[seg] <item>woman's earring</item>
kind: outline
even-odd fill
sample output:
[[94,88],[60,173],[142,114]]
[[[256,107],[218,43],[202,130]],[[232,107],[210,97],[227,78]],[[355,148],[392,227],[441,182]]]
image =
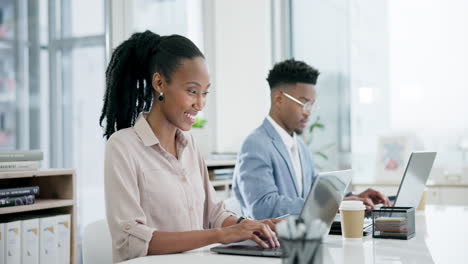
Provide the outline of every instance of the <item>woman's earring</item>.
[[165,100],[164,99],[163,93],[161,91],[158,97],[158,100],[161,101]]

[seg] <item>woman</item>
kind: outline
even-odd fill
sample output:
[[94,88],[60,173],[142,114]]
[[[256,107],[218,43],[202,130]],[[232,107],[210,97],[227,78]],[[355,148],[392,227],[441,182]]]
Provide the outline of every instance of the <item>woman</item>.
[[[105,119],[106,123],[104,136],[108,139],[105,157],[105,191],[108,222],[113,242],[113,257],[116,262],[147,255],[182,252],[215,243],[228,243],[249,239],[253,240],[263,247],[278,247],[279,243],[274,232],[277,220],[273,219],[254,221],[238,217],[226,210],[223,203],[216,200],[214,190],[210,183],[206,165],[191,136],[183,131],[189,131],[198,112],[204,108],[210,84],[210,79],[203,53],[188,39],[179,35],[161,36],[148,31],[142,33],[137,33],[120,45],[114,52],[106,72],[106,91],[100,123]],[[259,238],[262,236],[267,239],[268,243]]]

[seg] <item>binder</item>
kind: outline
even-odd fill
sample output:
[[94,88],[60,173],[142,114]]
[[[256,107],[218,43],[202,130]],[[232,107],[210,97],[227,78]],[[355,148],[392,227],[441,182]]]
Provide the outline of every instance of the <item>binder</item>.
[[5,224],[6,233],[5,246],[5,264],[21,264],[21,221],[12,221],[14,222],[9,222]]
[[40,230],[39,237],[39,264],[57,264],[57,248],[56,229],[57,231],[56,224],[56,220],[55,215],[50,217],[39,218],[39,226]]
[[21,239],[21,248],[22,264],[39,264],[39,219],[35,219],[23,220],[21,228],[22,232]]
[[5,236],[6,238],[5,231],[5,225],[4,223],[0,223],[0,264],[5,264]]
[[69,214],[65,215],[56,215],[57,237],[57,243],[58,253],[57,251],[58,259],[58,264],[66,264],[70,263],[70,237],[71,223],[71,219]]

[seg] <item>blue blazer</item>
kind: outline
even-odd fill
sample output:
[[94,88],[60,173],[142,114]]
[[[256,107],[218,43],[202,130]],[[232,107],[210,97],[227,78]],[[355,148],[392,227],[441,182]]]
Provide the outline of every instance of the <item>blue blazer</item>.
[[302,180],[303,192],[299,193],[297,189],[297,180],[294,174],[294,169],[287,149],[280,136],[275,129],[266,118],[262,125],[251,133],[244,141],[237,159],[233,181],[233,190],[236,198],[240,204],[243,215],[256,219],[262,219],[276,217],[287,214],[298,215],[301,210],[315,178],[314,164],[310,153],[307,147],[302,140],[298,138],[299,153],[302,172]]

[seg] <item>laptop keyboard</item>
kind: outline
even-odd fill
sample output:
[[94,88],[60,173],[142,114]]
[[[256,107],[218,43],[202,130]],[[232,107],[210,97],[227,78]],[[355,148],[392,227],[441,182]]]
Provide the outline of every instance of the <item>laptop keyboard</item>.
[[223,246],[211,248],[211,250],[216,252],[218,253],[227,254],[246,255],[255,256],[276,257],[280,257],[282,256],[282,252],[281,248],[263,248],[259,246],[239,245],[231,245],[229,246]]
[[255,246],[237,245],[231,245],[230,248],[235,249],[249,250],[256,251],[274,252],[281,252],[281,248],[263,248],[259,246]]

